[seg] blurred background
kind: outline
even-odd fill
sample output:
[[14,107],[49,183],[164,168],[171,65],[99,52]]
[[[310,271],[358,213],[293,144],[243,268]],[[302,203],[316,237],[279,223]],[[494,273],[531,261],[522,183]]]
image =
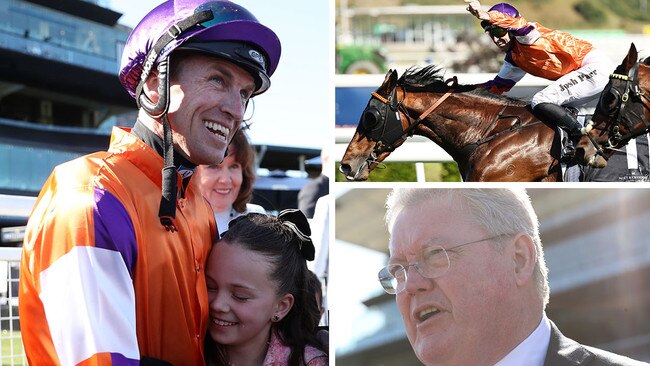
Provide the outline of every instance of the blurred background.
[[[504,56],[484,33],[477,19],[468,13],[463,0],[336,0],[336,113],[335,117],[336,161],[340,161],[357,125],[361,114],[374,90],[383,82],[385,73],[390,69],[396,69],[400,76],[407,67],[435,64],[446,70],[445,78],[457,75],[460,84],[477,84],[493,79],[503,62]],[[639,51],[639,57],[650,56],[650,11],[647,0],[514,0],[508,2],[517,8],[527,21],[540,23],[544,26],[568,32],[591,43],[608,54],[616,65],[620,64],[633,41]],[[370,181],[460,181],[457,166],[446,152],[430,141],[415,135],[401,148],[392,153],[387,160],[388,169],[376,170],[370,175]],[[506,95],[527,99],[547,85],[549,81],[528,75]],[[485,11],[499,1],[485,1],[481,5]],[[342,174],[337,174],[336,181],[344,181]],[[590,103],[586,112],[596,104]]]
[[[531,188],[528,192],[539,219],[541,237],[548,267],[551,293],[547,314],[565,335],[579,342],[645,361],[650,361],[650,250],[647,231],[650,220],[650,193],[647,189]],[[420,365],[409,344],[393,295],[386,294],[377,280],[377,271],[387,263],[389,237],[384,223],[385,201],[389,189],[365,188],[361,189],[338,189],[336,193],[336,239],[332,252],[330,294],[330,307],[332,311],[332,336],[338,366]]]

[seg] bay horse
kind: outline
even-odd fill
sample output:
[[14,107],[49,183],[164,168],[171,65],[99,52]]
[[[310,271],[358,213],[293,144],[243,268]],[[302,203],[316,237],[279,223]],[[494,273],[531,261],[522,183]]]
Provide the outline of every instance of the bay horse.
[[638,54],[635,45],[632,43],[626,57],[610,76],[610,81],[602,92],[594,114],[587,127],[589,133],[582,138],[576,147],[585,151],[581,163],[597,168],[604,168],[607,164],[607,159],[619,148],[627,144],[632,139],[650,131],[650,56],[642,61],[637,61]]
[[409,137],[415,134],[425,136],[443,148],[457,162],[463,181],[561,181],[561,166],[559,162],[561,147],[554,128],[535,117],[528,103],[491,93],[484,88],[473,85],[458,85],[456,78],[444,81],[437,66],[432,65],[419,69],[409,68],[399,79],[396,70],[390,70],[381,86],[375,91],[362,115],[355,133],[346,150],[339,169],[349,180],[366,180],[372,170]]

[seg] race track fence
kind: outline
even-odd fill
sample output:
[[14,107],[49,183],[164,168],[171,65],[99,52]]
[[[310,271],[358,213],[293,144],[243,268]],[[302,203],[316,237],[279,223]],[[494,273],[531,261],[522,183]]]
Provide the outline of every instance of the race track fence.
[[21,338],[18,309],[18,294],[19,272],[21,248],[17,247],[0,247],[0,275],[2,279],[0,283],[0,363],[2,366],[27,365],[27,362]]

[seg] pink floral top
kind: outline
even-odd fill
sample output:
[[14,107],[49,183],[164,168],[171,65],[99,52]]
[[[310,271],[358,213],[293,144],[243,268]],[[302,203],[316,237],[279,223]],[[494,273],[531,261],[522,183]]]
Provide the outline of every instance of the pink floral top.
[[[284,366],[288,365],[288,361],[291,350],[291,347],[284,345],[281,341],[276,332],[272,332],[269,347],[265,358],[262,365],[265,366]],[[304,358],[307,366],[328,366],[328,355],[324,352],[312,346],[306,346],[305,351]]]

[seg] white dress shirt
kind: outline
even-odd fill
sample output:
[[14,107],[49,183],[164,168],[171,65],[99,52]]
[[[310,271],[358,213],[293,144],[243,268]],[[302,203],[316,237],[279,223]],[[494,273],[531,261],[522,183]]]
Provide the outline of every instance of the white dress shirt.
[[530,366],[543,366],[550,340],[551,331],[550,322],[544,312],[542,318],[536,329],[523,341],[501,360],[494,365],[497,366],[519,366],[523,365]]
[[214,214],[220,237],[228,228],[228,223],[233,219],[244,214],[251,213],[266,213],[265,209],[261,206],[255,204],[247,203],[246,206],[246,212],[242,213],[237,212],[232,206],[230,209],[223,212],[215,212]]

